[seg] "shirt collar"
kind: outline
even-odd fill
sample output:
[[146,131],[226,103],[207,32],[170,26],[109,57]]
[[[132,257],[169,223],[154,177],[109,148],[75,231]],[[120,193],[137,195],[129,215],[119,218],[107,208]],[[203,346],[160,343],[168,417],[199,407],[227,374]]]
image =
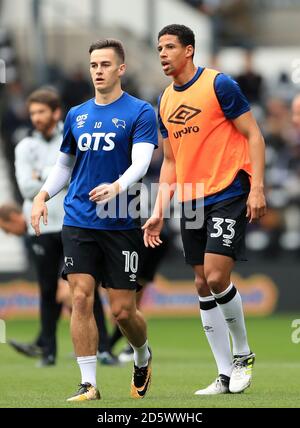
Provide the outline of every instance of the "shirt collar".
[[187,89],[194,84],[197,79],[199,78],[202,73],[204,69],[204,68],[199,66],[196,73],[192,79],[188,82],[185,84],[181,86],[175,85],[174,83],[173,88],[176,91],[183,91]]

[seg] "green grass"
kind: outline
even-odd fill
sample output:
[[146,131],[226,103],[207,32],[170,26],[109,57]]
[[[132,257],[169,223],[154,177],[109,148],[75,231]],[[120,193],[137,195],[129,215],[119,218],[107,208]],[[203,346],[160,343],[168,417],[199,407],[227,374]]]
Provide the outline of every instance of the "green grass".
[[[72,348],[67,321],[61,321],[59,328],[59,356],[56,367],[35,368],[36,360],[27,358],[17,353],[5,344],[0,344],[0,407],[55,407],[136,408],[162,408],[179,407],[186,408],[241,407],[300,407],[299,395],[300,365],[300,344],[293,344],[291,340],[291,321],[300,316],[286,315],[260,319],[250,317],[247,321],[249,340],[253,349],[257,355],[253,385],[243,394],[235,395],[231,394],[214,397],[201,397],[192,395],[194,391],[211,383],[216,376],[216,369],[209,349],[198,319],[151,319],[148,323],[149,337],[153,352],[153,380],[149,395],[143,400],[132,400],[129,396],[129,387],[131,375],[131,364],[121,367],[98,366],[98,373],[97,377],[103,399],[96,402],[68,403],[64,400],[76,389],[80,379],[77,364],[71,356]],[[6,322],[7,337],[26,341],[32,339],[37,330],[37,321],[15,321]]]

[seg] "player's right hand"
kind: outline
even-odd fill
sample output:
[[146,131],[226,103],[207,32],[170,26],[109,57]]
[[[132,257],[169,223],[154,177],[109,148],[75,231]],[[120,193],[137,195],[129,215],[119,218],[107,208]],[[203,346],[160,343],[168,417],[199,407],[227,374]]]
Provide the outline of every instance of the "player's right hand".
[[40,218],[43,217],[43,221],[44,225],[47,225],[48,219],[48,210],[45,201],[40,199],[36,197],[33,202],[31,216],[31,225],[33,228],[37,237],[38,236],[40,235]]
[[162,229],[163,225],[163,218],[152,216],[146,222],[142,228],[143,231],[144,229],[144,243],[147,248],[149,246],[153,248],[162,244],[162,242],[160,238],[160,233]]

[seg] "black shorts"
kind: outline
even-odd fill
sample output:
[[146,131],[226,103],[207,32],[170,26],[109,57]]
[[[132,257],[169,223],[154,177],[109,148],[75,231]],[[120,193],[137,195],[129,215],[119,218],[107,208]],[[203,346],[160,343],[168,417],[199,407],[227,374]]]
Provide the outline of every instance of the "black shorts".
[[140,229],[124,230],[98,230],[67,226],[63,226],[62,233],[62,238],[64,250],[64,267],[62,275],[65,280],[70,273],[84,273],[92,275],[95,279],[97,283],[100,282],[106,287],[116,289],[123,289],[136,290],[140,255],[142,243],[142,233]]
[[232,198],[204,207],[203,226],[197,229],[188,229],[187,224],[192,220],[186,218],[183,213],[181,220],[181,231],[186,263],[192,265],[204,265],[204,253],[213,253],[228,256],[235,260],[246,260],[245,239],[246,228],[248,221],[246,214],[246,202],[249,194],[244,195]]

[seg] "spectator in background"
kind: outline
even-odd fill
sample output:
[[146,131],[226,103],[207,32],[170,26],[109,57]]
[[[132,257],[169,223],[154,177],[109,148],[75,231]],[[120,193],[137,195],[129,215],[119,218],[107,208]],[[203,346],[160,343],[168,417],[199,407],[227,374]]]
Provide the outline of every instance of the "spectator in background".
[[263,78],[260,74],[255,71],[253,64],[253,54],[252,50],[245,50],[245,64],[243,73],[242,73],[236,77],[236,80],[245,95],[248,99],[251,104],[261,104],[263,97]]
[[69,77],[65,79],[61,90],[62,96],[62,101],[64,106],[67,111],[72,107],[76,105],[80,104],[86,101],[91,95],[92,89],[89,81],[85,77],[85,75],[79,65],[75,70]]
[[0,206],[0,227],[5,233],[12,234],[18,236],[24,236],[27,231],[27,225],[24,216],[20,207],[15,204],[10,203]]
[[271,86],[269,90],[272,95],[285,101],[289,104],[291,103],[295,94],[295,88],[294,84],[291,79],[291,76],[285,71],[281,71],[275,82],[271,82]]
[[17,144],[28,132],[31,126],[27,113],[25,104],[26,99],[24,95],[25,91],[21,82],[22,81],[15,81],[5,86],[3,99],[5,100],[2,107],[3,111],[1,132],[3,137],[4,146],[4,153],[8,163],[11,184],[12,182],[14,186],[14,194],[17,200],[21,203],[22,199],[16,182],[14,164],[15,156],[14,152]]
[[290,127],[291,129],[289,107],[287,103],[283,100],[279,98],[269,98],[266,103],[266,114],[263,129],[266,141],[269,148],[273,148],[277,151],[283,150],[285,153],[287,152],[286,147],[290,134]]
[[[34,130],[31,135],[20,141],[15,150],[15,166],[17,182],[24,201],[23,210],[27,224],[30,224],[30,215],[33,198],[43,184],[56,160],[58,149],[62,140],[61,103],[58,95],[55,91],[47,89],[40,89],[33,92],[27,100],[28,109]],[[41,332],[35,344],[40,350],[42,356],[40,366],[54,365],[56,360],[56,329],[62,306],[56,302],[57,284],[62,262],[61,226],[64,213],[63,208],[63,198],[57,198],[53,203],[53,214],[49,219],[49,230],[41,239],[37,239],[29,228],[27,239],[35,262],[40,290]]]

